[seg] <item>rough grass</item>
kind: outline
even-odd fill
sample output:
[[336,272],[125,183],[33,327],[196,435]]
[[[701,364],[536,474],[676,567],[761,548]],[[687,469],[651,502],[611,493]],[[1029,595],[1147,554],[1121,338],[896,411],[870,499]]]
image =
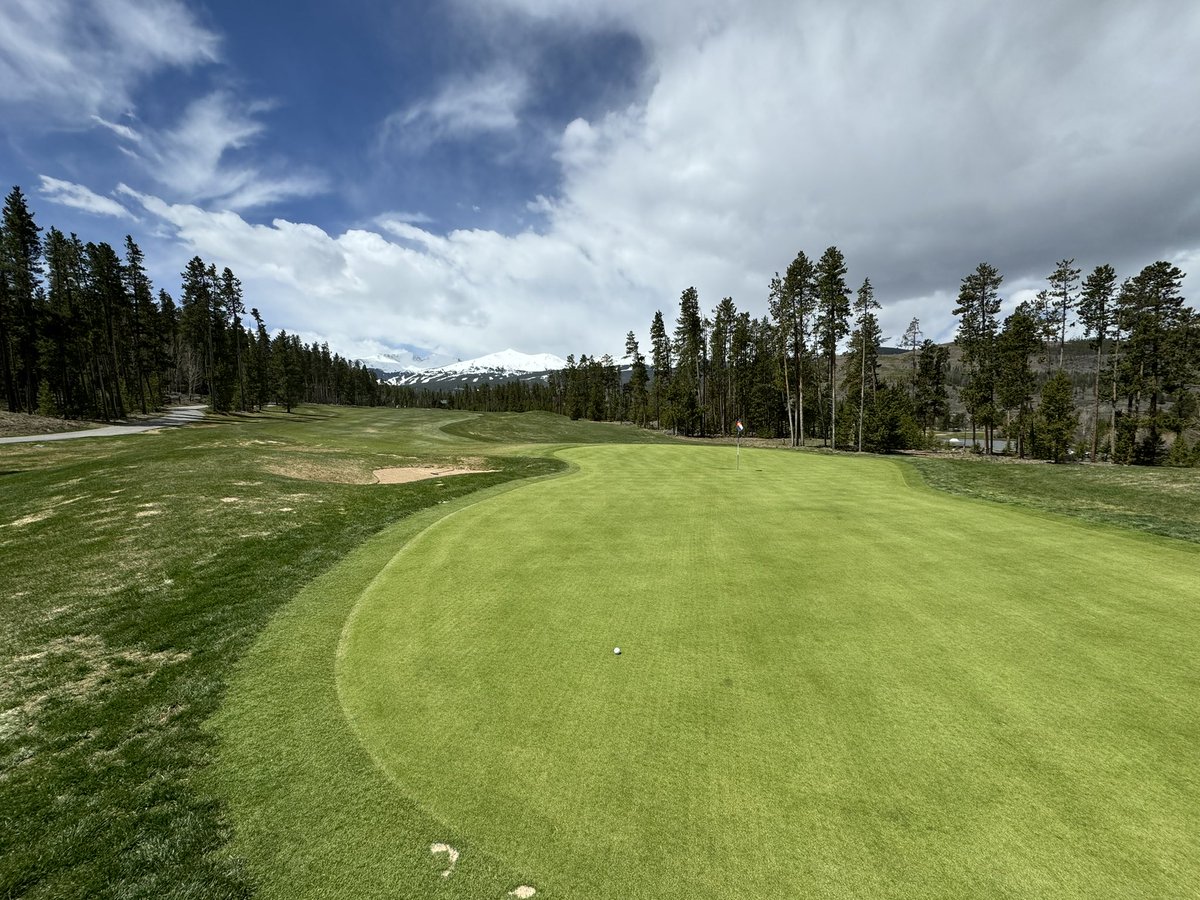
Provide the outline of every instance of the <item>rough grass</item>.
[[[420,461],[444,464],[455,459],[442,451],[455,443],[439,430],[454,414],[309,408],[298,414],[231,417],[225,424],[184,428],[157,434],[0,446],[0,554],[4,573],[0,646],[0,897],[242,897],[253,892],[242,862],[217,852],[230,837],[222,799],[202,777],[214,759],[215,743],[203,725],[219,706],[230,670],[275,610],[307,583],[381,528],[480,489],[553,470],[560,465],[547,459],[490,459],[493,473],[391,487],[341,482],[354,479],[320,478],[321,466],[343,473]],[[295,478],[272,470],[284,464],[302,465]]]
[[523,413],[496,413],[457,422],[446,427],[447,433],[477,441],[518,446],[529,444],[657,443],[672,443],[676,441],[662,432],[639,428],[630,424],[596,423],[584,420],[575,421],[547,412],[536,411]]
[[930,487],[950,493],[1076,517],[1082,519],[1200,543],[1200,470],[1076,464],[1072,465],[1010,464],[978,459],[911,458],[907,461]]

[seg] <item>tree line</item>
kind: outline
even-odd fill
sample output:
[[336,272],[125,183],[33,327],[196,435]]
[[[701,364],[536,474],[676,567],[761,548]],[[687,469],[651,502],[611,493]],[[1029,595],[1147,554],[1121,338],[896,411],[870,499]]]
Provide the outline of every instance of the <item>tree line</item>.
[[[884,452],[928,445],[936,428],[950,427],[952,401],[958,401],[970,423],[973,445],[990,455],[1001,442],[1018,455],[1061,461],[1073,453],[1125,463],[1195,463],[1184,432],[1195,423],[1200,405],[1192,388],[1200,363],[1200,316],[1183,303],[1183,272],[1169,262],[1157,261],[1119,284],[1113,267],[1100,265],[1083,280],[1072,259],[1059,261],[1043,290],[1000,321],[1002,274],[985,262],[962,278],[955,308],[962,372],[951,373],[950,348],[923,338],[918,318],[911,321],[900,342],[911,368],[902,375],[881,378],[882,337],[874,288],[868,277],[855,292],[849,287],[844,255],[833,245],[814,261],[802,251],[767,285],[768,315],[756,319],[725,297],[705,316],[693,286],[683,291],[671,333],[661,310],[652,316],[647,356],[632,331],[626,337],[627,380],[611,357],[573,359],[552,383],[555,409],[576,418],[618,419],[695,436],[732,434],[736,420],[761,437],[786,438],[793,447],[814,443],[833,448]],[[1090,395],[1082,424],[1070,373],[1065,368],[1067,336],[1078,323],[1091,349]]]
[[51,227],[43,235],[18,186],[6,197],[0,229],[0,382],[9,411],[116,421],[137,410],[144,414],[161,407],[169,396],[207,396],[213,411],[253,410],[275,402],[289,410],[303,402],[372,405],[395,402],[394,389],[380,384],[370,370],[330,352],[328,345],[307,344],[283,330],[271,337],[257,308],[246,308],[241,282],[228,267],[221,270],[195,256],[184,268],[178,302],[165,289],[155,292],[146,271],[144,255],[132,237],[127,235],[121,255],[110,244],[87,242]]
[[[380,384],[371,370],[285,331],[270,335],[257,309],[247,309],[238,276],[195,257],[184,267],[178,303],[166,290],[153,291],[140,247],[127,235],[122,251],[37,225],[18,186],[5,199],[0,230],[0,384],[10,411],[110,420],[160,407],[168,396],[207,396],[214,411],[252,410],[275,402],[288,409],[305,402],[521,411],[546,410],[578,418],[625,421],[693,436],[728,435],[741,420],[752,434],[805,445],[883,452],[927,445],[936,429],[951,426],[954,403],[965,411],[975,444],[988,454],[1001,442],[1019,455],[1061,460],[1073,452],[1123,463],[1194,463],[1197,457],[1185,439],[1200,409],[1193,385],[1200,362],[1200,317],[1182,299],[1183,272],[1169,262],[1154,262],[1119,284],[1113,267],[1100,264],[1085,278],[1070,258],[1059,261],[1042,290],[1000,321],[1002,275],[986,261],[962,278],[955,308],[961,369],[952,370],[949,347],[925,339],[915,318],[899,341],[909,363],[904,374],[881,377],[883,345],[874,286],[868,277],[852,291],[844,255],[833,245],[814,261],[802,251],[767,285],[767,314],[756,318],[725,296],[705,315],[694,286],[683,291],[671,330],[661,309],[651,319],[646,354],[630,330],[622,363],[583,354],[546,381],[473,386],[454,393]],[[1068,335],[1077,323],[1090,345],[1090,397],[1080,404],[1065,365]]]

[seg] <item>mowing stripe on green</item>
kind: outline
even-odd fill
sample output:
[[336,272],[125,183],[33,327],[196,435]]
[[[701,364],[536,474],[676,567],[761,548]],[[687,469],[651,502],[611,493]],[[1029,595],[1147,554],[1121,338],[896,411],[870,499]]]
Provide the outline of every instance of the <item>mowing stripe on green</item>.
[[1197,761],[1200,614],[1196,548],[911,489],[890,461],[744,451],[739,472],[727,448],[598,446],[566,451],[580,473],[528,486],[463,510],[413,539],[366,590],[344,635],[338,671],[340,698],[365,747],[415,805],[556,897],[757,897],[1172,896],[1199,886],[1200,765]]

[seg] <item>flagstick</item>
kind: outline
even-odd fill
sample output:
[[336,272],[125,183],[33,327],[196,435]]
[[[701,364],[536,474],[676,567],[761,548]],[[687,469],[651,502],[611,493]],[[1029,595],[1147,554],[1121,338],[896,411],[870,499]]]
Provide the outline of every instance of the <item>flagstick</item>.
[[740,471],[740,449],[741,433],[739,432],[737,443],[736,462],[735,471]]

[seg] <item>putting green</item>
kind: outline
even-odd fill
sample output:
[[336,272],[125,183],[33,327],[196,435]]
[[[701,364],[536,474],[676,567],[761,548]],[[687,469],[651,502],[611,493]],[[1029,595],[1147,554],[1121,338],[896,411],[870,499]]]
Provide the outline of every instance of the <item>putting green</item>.
[[363,745],[404,795],[481,851],[530,877],[542,896],[723,898],[756,897],[1172,896],[1200,885],[1199,665],[1200,587],[1196,548],[913,489],[890,461],[744,450],[738,472],[728,448],[595,446],[564,452],[579,473],[513,490],[445,517],[406,545],[362,595],[342,636],[337,673],[340,700]]

